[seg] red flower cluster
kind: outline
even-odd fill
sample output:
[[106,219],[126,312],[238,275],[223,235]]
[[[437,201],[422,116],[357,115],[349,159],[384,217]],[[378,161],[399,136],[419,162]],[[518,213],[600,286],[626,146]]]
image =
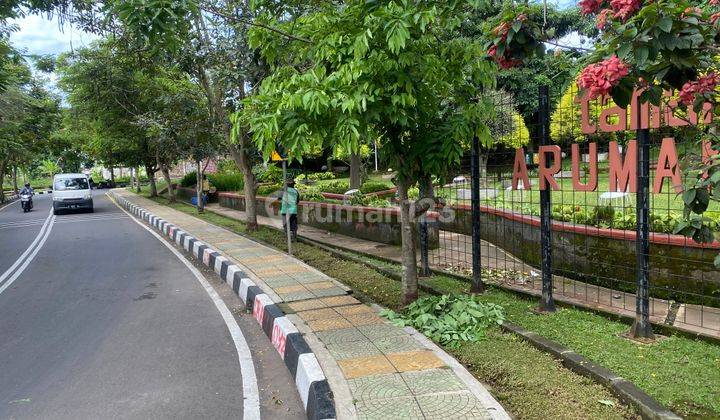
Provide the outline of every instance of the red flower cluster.
[[511,59],[505,56],[497,56],[497,45],[492,45],[488,50],[487,54],[496,61],[495,62],[502,68],[506,69],[514,67],[520,64],[522,61],[515,59]]
[[692,105],[697,95],[703,95],[709,93],[714,92],[720,82],[720,77],[715,73],[711,73],[707,75],[699,77],[696,81],[690,81],[685,83],[679,93],[680,102],[688,106]]
[[615,11],[613,17],[623,20],[627,20],[632,14],[641,8],[642,4],[642,0],[611,0],[610,3],[611,8]]
[[720,11],[719,13],[715,13],[711,15],[709,19],[710,19],[710,23],[714,25],[720,18]]
[[716,6],[714,5],[718,5],[720,4],[720,0],[710,0],[709,3],[711,5]]
[[598,14],[596,24],[597,29],[602,30],[604,30],[608,23],[613,13],[614,12],[610,9],[604,9]]
[[582,14],[586,15],[595,13],[598,9],[602,6],[603,0],[580,0],[578,3]]
[[594,99],[601,96],[609,94],[612,88],[618,85],[621,79],[629,74],[629,66],[618,58],[616,55],[599,63],[590,65],[583,70],[578,79],[578,86],[589,91],[589,99]]

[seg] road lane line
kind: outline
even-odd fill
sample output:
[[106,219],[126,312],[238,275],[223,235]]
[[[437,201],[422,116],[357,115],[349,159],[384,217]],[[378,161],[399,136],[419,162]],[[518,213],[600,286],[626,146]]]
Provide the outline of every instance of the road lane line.
[[115,203],[124,212],[136,223],[155,237],[163,244],[186,266],[199,282],[208,294],[223,318],[235,345],[241,370],[243,407],[243,420],[260,420],[260,412],[259,394],[256,374],[250,349],[240,327],[232,314],[216,291],[198,270],[175,248],[161,236],[142,223],[125,210]]
[[2,279],[0,279],[0,284],[2,284],[0,287],[0,294],[13,284],[16,279],[20,276],[29,265],[43,246],[50,234],[51,233],[55,216],[51,214],[49,223],[46,229],[41,241],[34,249],[31,254],[27,257],[23,263],[13,275],[3,285],[2,283]]
[[35,246],[41,239],[48,225],[53,217],[52,211],[51,210],[43,225],[41,229],[34,240],[30,245],[9,269],[6,270],[0,277],[0,284],[15,270],[32,251]]

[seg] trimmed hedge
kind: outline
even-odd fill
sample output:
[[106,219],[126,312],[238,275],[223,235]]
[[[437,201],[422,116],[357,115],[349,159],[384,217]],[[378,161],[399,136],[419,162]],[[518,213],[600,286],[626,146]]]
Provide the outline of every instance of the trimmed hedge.
[[[244,186],[244,179],[241,173],[223,173],[221,174],[217,173],[215,174],[207,174],[210,184],[215,187],[219,191],[230,191],[228,192],[242,191]],[[184,176],[180,181],[180,186],[187,188],[195,187],[196,183],[196,179],[197,175],[195,171],[192,171]]]

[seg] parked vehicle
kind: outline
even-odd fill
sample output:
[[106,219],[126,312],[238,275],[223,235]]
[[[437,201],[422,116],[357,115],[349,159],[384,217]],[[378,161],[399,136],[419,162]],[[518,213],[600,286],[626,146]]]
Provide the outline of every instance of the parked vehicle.
[[94,209],[91,186],[87,175],[83,174],[59,174],[54,176],[53,185],[53,211],[55,215],[59,214],[62,210],[73,210],[78,209],[93,212]]
[[32,195],[30,194],[22,194],[20,197],[21,205],[23,212],[26,213],[31,211],[33,207]]

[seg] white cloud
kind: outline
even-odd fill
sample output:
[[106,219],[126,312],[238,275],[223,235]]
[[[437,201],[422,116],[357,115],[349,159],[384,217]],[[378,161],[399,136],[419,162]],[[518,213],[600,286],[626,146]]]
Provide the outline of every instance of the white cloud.
[[17,48],[24,51],[26,54],[49,55],[55,55],[88,45],[88,44],[97,37],[73,27],[67,23],[61,26],[58,22],[56,18],[48,19],[42,16],[32,15],[12,22],[19,27],[19,31],[12,33],[10,37],[11,43]]

